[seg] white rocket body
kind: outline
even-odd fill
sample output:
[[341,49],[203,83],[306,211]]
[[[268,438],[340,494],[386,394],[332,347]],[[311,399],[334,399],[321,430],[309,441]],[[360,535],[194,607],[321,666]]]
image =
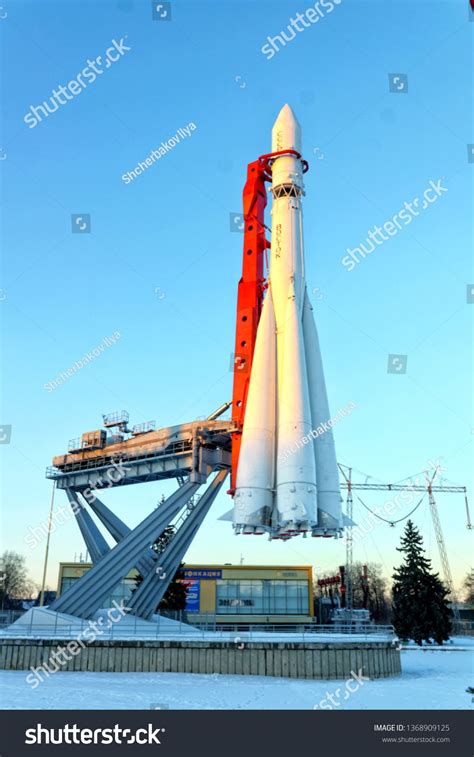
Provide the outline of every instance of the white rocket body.
[[[310,532],[315,536],[339,535],[343,524],[339,480],[332,429],[316,434],[319,425],[328,421],[330,417],[318,338],[312,310],[306,290],[302,225],[303,165],[300,158],[287,154],[275,159],[272,168],[272,228],[269,285],[258,328],[245,415],[234,499],[233,521],[237,533],[269,533],[271,538],[287,539],[302,532]],[[301,129],[289,105],[284,105],[272,130],[272,152],[294,150],[301,154]]]

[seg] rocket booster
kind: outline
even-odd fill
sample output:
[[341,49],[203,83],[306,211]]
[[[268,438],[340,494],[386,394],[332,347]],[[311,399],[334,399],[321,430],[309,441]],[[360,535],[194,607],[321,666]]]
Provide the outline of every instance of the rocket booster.
[[269,533],[270,538],[288,539],[300,533],[310,533],[314,536],[338,536],[343,526],[338,470],[332,428],[319,435],[316,430],[320,424],[329,420],[330,415],[318,338],[312,309],[306,289],[302,217],[302,200],[304,193],[301,128],[291,108],[286,104],[280,112],[272,130],[272,153],[284,153],[275,157],[272,166],[272,234],[268,286],[257,331],[243,427],[234,498],[233,522],[236,533],[253,534]]

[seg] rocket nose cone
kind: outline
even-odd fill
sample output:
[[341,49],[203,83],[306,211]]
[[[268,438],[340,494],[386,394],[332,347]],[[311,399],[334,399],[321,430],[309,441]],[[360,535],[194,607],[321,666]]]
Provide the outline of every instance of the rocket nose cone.
[[287,102],[281,109],[277,118],[277,121],[281,119],[292,120],[295,124],[299,125],[298,121],[291,106]]
[[272,130],[272,152],[288,149],[293,149],[301,153],[301,127],[291,107],[286,103],[279,113]]

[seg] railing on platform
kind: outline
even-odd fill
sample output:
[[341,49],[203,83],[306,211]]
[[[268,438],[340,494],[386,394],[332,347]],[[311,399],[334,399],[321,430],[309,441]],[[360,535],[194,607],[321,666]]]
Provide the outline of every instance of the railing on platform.
[[114,462],[119,463],[140,463],[150,461],[155,459],[159,461],[178,456],[181,454],[189,453],[192,449],[192,443],[189,441],[179,441],[170,445],[163,451],[156,449],[133,453],[123,452],[114,455],[83,459],[68,463],[61,469],[51,466],[46,467],[46,478],[59,478],[68,474],[77,472],[110,467]]
[[[154,627],[145,623],[142,619],[134,615],[128,615],[125,624],[114,622],[101,623],[97,620],[78,619],[70,624],[64,622],[60,615],[56,615],[53,622],[46,624],[39,619],[32,618],[30,622],[20,626],[1,627],[0,637],[33,638],[79,638],[88,629],[95,629],[96,640],[131,639],[144,640],[177,639],[198,641],[210,637],[224,641],[233,641],[237,638],[251,641],[274,640],[275,636],[283,640],[296,636],[303,641],[316,641],[318,637],[323,635],[340,636],[352,636],[369,640],[375,636],[384,637],[389,640],[395,637],[393,625],[368,625],[362,630],[347,629],[343,632],[332,625],[268,623],[262,624],[218,622],[223,617],[211,614],[196,627],[184,612],[172,613],[167,611],[155,615]],[[170,625],[169,620],[175,621]]]
[[0,629],[8,626],[13,623],[26,613],[26,610],[0,610]]

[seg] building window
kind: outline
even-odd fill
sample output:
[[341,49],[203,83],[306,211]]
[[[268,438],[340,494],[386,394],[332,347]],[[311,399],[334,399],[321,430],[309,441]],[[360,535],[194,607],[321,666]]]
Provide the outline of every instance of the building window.
[[[116,586],[111,595],[105,600],[101,606],[105,608],[112,607],[114,601],[118,604],[127,605],[136,586],[136,582],[134,578],[126,577]],[[62,577],[61,581],[60,590],[62,596],[69,588],[75,584],[79,577]]]
[[309,607],[308,582],[304,580],[223,580],[216,580],[216,610],[217,614],[241,615],[262,614],[300,615],[309,613]]

